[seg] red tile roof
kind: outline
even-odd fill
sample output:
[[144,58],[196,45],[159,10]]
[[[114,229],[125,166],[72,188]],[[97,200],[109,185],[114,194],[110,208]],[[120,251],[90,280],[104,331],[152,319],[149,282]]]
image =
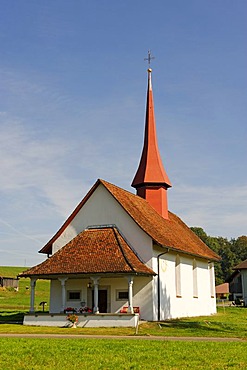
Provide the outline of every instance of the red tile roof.
[[225,283],[221,284],[215,287],[216,293],[217,294],[225,294],[229,293],[229,283]]
[[54,236],[40,251],[42,253],[46,253],[51,254],[52,250],[52,244],[63,232],[90,197],[97,187],[101,184],[108,190],[130,216],[153,240],[157,244],[175,251],[192,255],[208,259],[209,260],[220,260],[220,257],[202,242],[179,217],[169,211],[169,219],[165,219],[154,210],[146,200],[130,192],[120,188],[103,180],[98,180],[58,231]]
[[152,269],[145,265],[134,252],[120,233],[117,228],[113,227],[106,227],[87,229],[78,235],[66,245],[49,258],[42,263],[19,275],[24,277],[31,276],[66,274],[83,274],[112,273],[127,274],[150,275],[155,275]]
[[236,270],[247,269],[247,259],[243,261],[236,266],[235,265],[234,270]]
[[218,260],[221,258],[199,239],[192,230],[177,216],[169,211],[169,220],[165,219],[156,212],[149,204],[146,200],[129,192],[100,179],[101,182],[136,222],[153,240],[156,243],[174,250],[214,260]]

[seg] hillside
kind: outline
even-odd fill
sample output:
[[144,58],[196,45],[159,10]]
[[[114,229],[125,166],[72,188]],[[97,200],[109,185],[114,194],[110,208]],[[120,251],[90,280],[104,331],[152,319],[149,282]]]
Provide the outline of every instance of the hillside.
[[[20,290],[16,291],[12,288],[0,288],[0,312],[5,311],[23,310],[25,311],[29,309],[30,301],[30,278],[20,278],[19,283],[19,289]],[[44,301],[47,302],[47,306],[45,306],[45,310],[48,310],[49,306],[49,300],[50,282],[47,280],[37,280],[35,292],[35,311],[41,310],[40,302]],[[19,273],[24,271],[28,269],[28,267],[20,267],[0,266],[0,276],[11,277],[16,277]]]
[[28,267],[16,267],[4,266],[0,266],[0,276],[10,277],[15,278],[13,277],[17,277],[18,274],[28,269]]

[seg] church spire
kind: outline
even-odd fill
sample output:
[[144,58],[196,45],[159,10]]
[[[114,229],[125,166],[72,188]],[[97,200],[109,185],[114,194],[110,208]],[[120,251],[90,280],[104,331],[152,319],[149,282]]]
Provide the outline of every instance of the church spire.
[[146,115],[144,143],[141,158],[137,172],[132,183],[132,187],[136,188],[137,194],[148,201],[153,208],[165,218],[168,218],[167,189],[172,186],[163,166],[158,147],[156,132],[152,86],[151,77],[152,69],[148,67],[148,87],[147,92]]

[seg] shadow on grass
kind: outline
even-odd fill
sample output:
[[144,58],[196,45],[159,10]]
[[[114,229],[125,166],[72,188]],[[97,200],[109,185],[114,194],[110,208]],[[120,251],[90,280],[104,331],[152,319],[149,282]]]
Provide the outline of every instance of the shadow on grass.
[[232,330],[232,326],[226,324],[221,322],[212,321],[214,322],[212,322],[205,320],[201,322],[195,321],[189,321],[189,322],[181,320],[172,320],[168,322],[160,322],[159,325],[162,330],[162,328],[166,329],[171,328],[177,329],[186,330],[186,329],[191,332],[197,332],[197,333],[201,332],[202,334],[208,332],[228,332]]
[[23,321],[25,313],[23,312],[12,312],[0,311],[0,324],[23,324]]

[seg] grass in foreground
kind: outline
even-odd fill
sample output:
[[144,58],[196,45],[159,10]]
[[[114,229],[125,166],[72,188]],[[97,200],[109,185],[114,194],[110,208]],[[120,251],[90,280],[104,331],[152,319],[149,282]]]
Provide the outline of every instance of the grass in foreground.
[[[242,307],[226,307],[224,311],[223,307],[219,309],[217,314],[209,317],[205,317],[187,318],[157,323],[155,322],[151,322],[141,323],[139,326],[138,335],[144,336],[148,336],[152,335],[157,336],[191,336],[196,337],[200,336],[205,337],[234,337],[247,339],[247,309]],[[18,322],[23,317],[23,313],[17,312],[0,312],[0,333],[27,333],[72,334],[81,335],[85,334],[94,335],[135,335],[135,328],[77,328],[76,330],[68,328],[44,327],[34,327],[19,325],[8,324],[9,321],[13,322]]]
[[7,370],[23,370],[31,369],[35,370],[44,369],[48,370],[61,369],[59,370],[68,369],[110,369],[192,369],[246,369],[247,357],[247,343],[208,343],[202,342],[198,343],[190,342],[170,342],[142,340],[129,341],[123,340],[63,339],[15,339],[5,338],[0,340],[0,368]]

